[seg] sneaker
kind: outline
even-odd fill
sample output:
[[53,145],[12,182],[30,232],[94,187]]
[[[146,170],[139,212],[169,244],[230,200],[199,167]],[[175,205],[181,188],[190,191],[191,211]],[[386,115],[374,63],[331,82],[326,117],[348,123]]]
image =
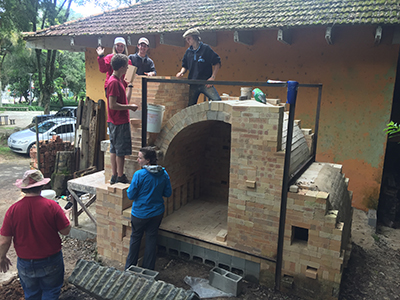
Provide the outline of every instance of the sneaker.
[[130,183],[128,179],[124,173],[122,176],[118,176],[117,181],[117,183]]
[[117,181],[117,175],[112,175],[110,182],[111,185],[116,183]]

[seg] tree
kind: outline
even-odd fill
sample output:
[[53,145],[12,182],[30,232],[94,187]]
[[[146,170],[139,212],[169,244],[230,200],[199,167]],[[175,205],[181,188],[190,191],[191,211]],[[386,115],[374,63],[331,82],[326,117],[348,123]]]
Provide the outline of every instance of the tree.
[[35,80],[36,76],[32,76],[32,79],[30,74],[35,75],[36,73],[35,52],[31,49],[27,49],[21,39],[18,44],[12,46],[9,54],[5,58],[2,66],[3,70],[0,78],[1,82],[5,85],[10,85],[11,90],[14,92],[14,96],[22,98],[22,96],[28,99],[28,94],[30,90],[31,79]]
[[[0,20],[1,24],[0,35],[0,46],[3,46],[12,34],[13,31],[18,33],[21,32],[35,31],[68,21],[70,14],[70,8],[73,0],[65,0],[60,4],[55,0],[0,0]],[[45,107],[45,113],[49,113],[50,98],[54,91],[55,67],[58,50],[47,50],[35,49],[35,56],[38,86],[40,91],[39,101],[39,105]],[[4,53],[0,53],[0,63],[4,61],[5,57],[9,51]],[[0,72],[2,67],[0,64]]]

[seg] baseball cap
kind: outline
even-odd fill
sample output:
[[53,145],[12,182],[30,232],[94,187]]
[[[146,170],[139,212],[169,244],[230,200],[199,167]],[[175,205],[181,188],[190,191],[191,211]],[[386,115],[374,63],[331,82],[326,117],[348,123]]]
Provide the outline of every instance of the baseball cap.
[[125,45],[126,45],[126,42],[124,38],[122,37],[116,37],[114,41],[114,45],[119,44],[117,43],[121,43]]
[[149,45],[149,40],[147,38],[143,37],[141,37],[138,41],[138,45],[142,43],[145,43],[148,47]]

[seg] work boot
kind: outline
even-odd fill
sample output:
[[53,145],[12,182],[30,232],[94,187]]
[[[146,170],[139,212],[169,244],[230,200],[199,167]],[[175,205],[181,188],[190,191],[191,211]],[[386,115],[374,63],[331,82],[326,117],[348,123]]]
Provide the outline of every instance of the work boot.
[[117,183],[130,183],[128,179],[124,173],[122,176],[118,176],[117,181]]
[[110,182],[111,185],[116,183],[117,181],[117,175],[112,175]]

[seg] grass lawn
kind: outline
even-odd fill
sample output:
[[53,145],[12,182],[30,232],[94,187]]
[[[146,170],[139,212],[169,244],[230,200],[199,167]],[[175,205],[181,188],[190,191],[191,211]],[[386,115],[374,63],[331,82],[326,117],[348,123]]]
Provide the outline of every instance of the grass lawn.
[[21,157],[22,156],[27,157],[27,155],[19,154],[14,152],[8,147],[7,143],[7,139],[4,137],[0,137],[0,158],[4,160],[20,159]]

